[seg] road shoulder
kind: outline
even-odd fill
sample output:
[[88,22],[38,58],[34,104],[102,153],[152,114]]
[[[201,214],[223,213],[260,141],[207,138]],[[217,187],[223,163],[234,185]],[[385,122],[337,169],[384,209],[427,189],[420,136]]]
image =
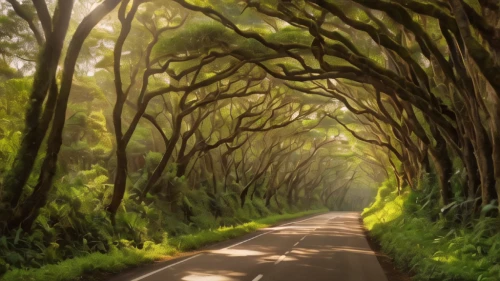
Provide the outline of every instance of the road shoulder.
[[117,273],[94,273],[91,275],[82,277],[80,280],[93,281],[117,281],[130,280],[138,276],[147,274],[160,269],[183,261],[204,253],[220,249],[252,239],[269,232],[270,228],[281,226],[305,220],[325,214],[326,213],[315,213],[317,214],[308,215],[293,219],[284,220],[277,223],[273,224],[266,228],[256,230],[256,231],[234,238],[223,241],[210,244],[196,250],[184,252],[181,252],[175,255],[166,257],[163,259],[152,263],[129,268]]
[[411,275],[398,269],[394,263],[393,259],[384,253],[383,253],[380,245],[376,238],[372,237],[369,232],[364,226],[362,218],[360,218],[360,222],[363,228],[364,233],[372,251],[374,252],[376,256],[378,261],[387,277],[388,281],[411,281]]

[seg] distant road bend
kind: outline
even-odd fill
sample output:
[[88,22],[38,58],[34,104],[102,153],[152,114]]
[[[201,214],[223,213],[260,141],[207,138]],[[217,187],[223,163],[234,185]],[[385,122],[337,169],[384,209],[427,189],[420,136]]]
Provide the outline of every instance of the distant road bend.
[[133,281],[328,281],[388,281],[374,253],[370,248],[359,222],[359,213],[332,212],[267,229],[244,240],[226,247],[221,247],[185,258],[157,264],[136,270],[114,277],[110,281],[126,280]]

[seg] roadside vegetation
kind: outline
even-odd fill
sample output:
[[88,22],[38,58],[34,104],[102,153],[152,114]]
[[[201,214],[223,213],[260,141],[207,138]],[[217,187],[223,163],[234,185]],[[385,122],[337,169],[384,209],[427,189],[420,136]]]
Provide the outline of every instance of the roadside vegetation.
[[[282,221],[321,213],[327,211],[327,209],[314,210],[288,214],[274,215],[229,227],[221,227],[213,229],[200,230],[192,233],[171,238],[165,233],[165,239],[160,243],[155,243],[151,241],[146,241],[142,247],[133,247],[129,245],[123,245],[117,247],[113,247],[106,253],[95,252],[70,259],[38,269],[14,269],[3,276],[2,280],[9,281],[25,280],[34,281],[52,280],[56,281],[77,280],[85,276],[85,280],[101,280],[103,275],[115,273],[128,268],[174,256],[180,253],[192,250],[195,250],[207,245],[238,237],[257,230],[271,226]],[[123,244],[129,241],[121,241]]]
[[382,181],[383,173],[376,159],[365,168],[371,177],[356,168],[370,148],[341,133],[342,129],[326,117],[326,112],[340,109],[343,105],[326,97],[310,96],[287,86],[257,65],[266,58],[249,58],[256,55],[268,56],[271,52],[255,40],[247,40],[209,17],[201,16],[172,1],[9,1],[0,3],[1,51],[0,102],[0,275],[7,280],[69,280],[94,271],[115,271],[247,233],[282,220],[308,214],[310,210],[338,209],[361,210],[371,199],[363,194],[374,194],[377,183],[364,184],[369,179]]
[[453,280],[474,281],[491,281],[500,279],[500,219],[496,217],[486,217],[484,212],[472,221],[461,219],[462,211],[456,208],[449,210],[446,214],[442,214],[438,206],[432,203],[432,193],[437,193],[438,188],[431,182],[427,181],[423,182],[421,191],[406,190],[403,195],[397,195],[395,179],[390,179],[379,190],[376,200],[370,207],[365,209],[363,213],[364,222],[367,228],[381,245],[384,252],[393,258],[397,266],[402,270],[409,273],[413,276],[412,280],[449,281]]
[[[259,227],[250,221],[273,216],[327,208],[331,210],[363,210],[376,195],[376,201],[364,214],[367,226],[402,267],[415,272],[417,280],[498,280],[498,196],[500,192],[500,7],[496,0],[295,0],[233,1],[211,0],[60,0],[30,1],[8,0],[0,2],[0,274],[17,274],[31,268],[47,269],[60,262],[78,268],[71,272],[87,272],[85,257],[109,257],[123,251],[143,253],[116,266],[121,267],[222,239],[225,235]],[[158,249],[158,255],[143,249],[149,248]]]

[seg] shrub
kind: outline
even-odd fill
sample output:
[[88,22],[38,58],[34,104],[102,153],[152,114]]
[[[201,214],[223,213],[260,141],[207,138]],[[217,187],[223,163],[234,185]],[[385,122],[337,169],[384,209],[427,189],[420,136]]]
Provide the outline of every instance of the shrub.
[[378,239],[384,252],[393,257],[397,266],[404,270],[414,272],[414,280],[447,281],[455,280],[466,281],[487,281],[500,280],[500,218],[484,218],[475,220],[474,227],[467,227],[461,224],[451,223],[443,217],[433,220],[439,212],[438,207],[428,205],[429,195],[424,192],[433,193],[436,187],[430,186],[421,186],[421,191],[407,191],[401,196],[389,191],[395,189],[388,180],[381,187],[374,203],[362,213],[365,225],[374,237]]

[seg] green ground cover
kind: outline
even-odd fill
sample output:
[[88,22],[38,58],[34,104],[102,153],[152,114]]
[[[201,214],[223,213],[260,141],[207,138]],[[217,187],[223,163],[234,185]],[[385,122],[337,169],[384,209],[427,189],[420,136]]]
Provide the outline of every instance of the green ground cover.
[[364,223],[370,232],[380,243],[384,252],[393,258],[400,269],[412,272],[413,280],[448,281],[489,281],[500,280],[500,237],[499,228],[500,222],[498,218],[481,217],[473,220],[473,223],[460,223],[457,216],[460,212],[458,208],[445,215],[441,215],[438,207],[428,203],[425,194],[432,194],[431,187],[424,187],[422,191],[407,191],[399,196],[395,190],[394,182],[388,180],[379,190],[376,200],[372,205],[363,212]]
[[[306,211],[272,215],[235,226],[204,230],[194,233],[170,238],[166,237],[162,243],[146,242],[141,249],[130,245],[120,248],[114,247],[107,253],[93,253],[71,259],[65,260],[56,264],[50,264],[37,269],[15,269],[6,273],[1,280],[8,281],[34,281],[51,280],[55,281],[72,280],[77,280],[84,275],[91,275],[92,273],[117,272],[126,268],[148,263],[187,251],[197,249],[210,244],[241,236],[259,229],[268,227],[283,221],[320,213],[328,211],[325,209],[317,209]],[[123,241],[124,245],[128,241]]]

